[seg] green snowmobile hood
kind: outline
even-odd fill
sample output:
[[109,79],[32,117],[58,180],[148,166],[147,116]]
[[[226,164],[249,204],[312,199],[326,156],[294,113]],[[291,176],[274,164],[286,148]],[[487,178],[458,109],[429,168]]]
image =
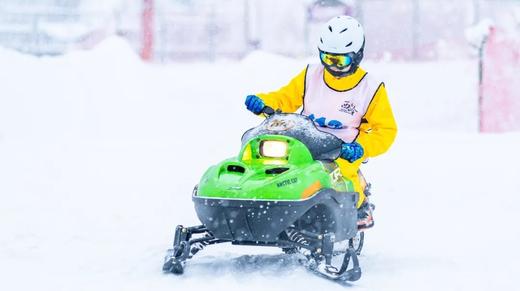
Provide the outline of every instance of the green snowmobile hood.
[[344,180],[335,162],[318,161],[314,160],[312,155],[305,144],[294,138],[282,135],[263,134],[258,136],[244,143],[238,156],[224,161],[214,166],[210,167],[202,177],[194,194],[199,197],[233,199],[262,200],[300,200],[309,198],[321,189],[330,188],[340,191],[353,192],[352,181]]

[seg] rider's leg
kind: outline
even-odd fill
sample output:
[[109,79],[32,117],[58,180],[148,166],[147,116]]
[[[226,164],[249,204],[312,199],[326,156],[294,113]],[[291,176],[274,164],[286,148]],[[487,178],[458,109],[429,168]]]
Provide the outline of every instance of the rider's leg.
[[340,158],[336,160],[339,167],[343,177],[352,181],[354,187],[354,191],[359,192],[359,199],[357,204],[357,208],[361,207],[366,198],[364,193],[364,189],[362,184],[358,173],[359,167],[362,162],[362,158],[352,163]]
[[359,199],[357,204],[358,212],[358,222],[357,222],[359,230],[365,230],[372,227],[374,223],[372,212],[375,206],[369,202],[364,192],[366,186],[366,182],[360,175],[359,167],[361,163],[361,159],[353,163],[349,163],[348,161],[342,159],[338,159],[337,162],[340,168],[342,175],[353,182],[354,190],[359,193]]

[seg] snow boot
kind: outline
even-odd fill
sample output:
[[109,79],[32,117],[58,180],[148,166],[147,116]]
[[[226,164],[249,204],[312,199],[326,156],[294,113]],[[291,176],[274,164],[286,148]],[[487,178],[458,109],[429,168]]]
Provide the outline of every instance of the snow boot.
[[375,209],[375,205],[371,203],[368,202],[368,199],[366,199],[358,210],[358,219],[357,224],[359,232],[360,231],[368,229],[372,227],[373,227],[374,223],[373,214],[373,210]]
[[374,224],[373,212],[375,209],[375,205],[369,202],[369,198],[367,198],[371,195],[370,190],[371,186],[368,182],[365,187],[364,191],[365,197],[365,199],[362,204],[358,210],[358,220],[357,222],[358,230],[361,231],[371,228]]

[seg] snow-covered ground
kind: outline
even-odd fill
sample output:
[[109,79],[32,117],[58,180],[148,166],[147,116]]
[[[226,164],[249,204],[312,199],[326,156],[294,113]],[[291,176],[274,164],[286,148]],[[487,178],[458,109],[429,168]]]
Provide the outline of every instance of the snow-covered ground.
[[[78,52],[57,58],[35,58],[0,49],[0,290],[200,290],[341,290],[345,287],[311,275],[278,250],[224,245],[209,248],[188,263],[185,276],[164,275],[161,270],[164,251],[170,246],[176,224],[192,225],[198,223],[191,201],[191,191],[206,167],[238,152],[242,132],[258,123],[259,119],[245,110],[242,99],[249,93],[276,89],[306,65],[305,60],[293,60],[256,52],[240,62],[230,62],[159,65],[142,64],[123,41],[113,37],[91,52]],[[481,135],[476,133],[476,64],[469,61],[439,63],[367,63],[366,68],[385,79],[400,129],[398,138],[388,154],[372,160],[363,169],[374,186],[376,227],[368,232],[365,250],[361,258],[363,273],[361,280],[351,284],[354,290],[516,290],[515,277],[520,256],[517,245],[520,238],[519,222],[520,155],[516,152],[520,145],[520,133]]]

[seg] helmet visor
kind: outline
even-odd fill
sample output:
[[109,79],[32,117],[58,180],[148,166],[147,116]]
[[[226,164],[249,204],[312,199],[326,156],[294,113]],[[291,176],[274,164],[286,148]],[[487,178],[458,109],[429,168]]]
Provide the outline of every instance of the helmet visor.
[[334,66],[341,69],[346,67],[352,64],[353,60],[353,59],[350,53],[346,54],[332,54],[324,52],[320,50],[320,58],[322,62],[323,63],[329,66]]

